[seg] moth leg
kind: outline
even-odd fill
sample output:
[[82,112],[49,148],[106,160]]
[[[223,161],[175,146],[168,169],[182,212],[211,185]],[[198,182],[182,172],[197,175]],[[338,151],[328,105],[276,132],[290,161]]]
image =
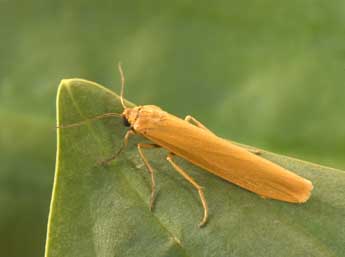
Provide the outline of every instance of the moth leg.
[[140,143],[142,144],[138,144],[137,147],[139,154],[144,163],[147,168],[147,169],[150,174],[151,178],[151,186],[150,205],[150,210],[152,211],[154,203],[155,197],[155,189],[156,183],[155,185],[154,171],[152,167],[146,158],[143,153],[142,148],[156,148],[160,147],[159,145],[155,144],[150,144]]
[[184,120],[190,123],[195,125],[196,126],[205,130],[211,133],[211,134],[215,134],[211,131],[205,126],[195,118],[190,115],[187,115]]
[[[189,122],[193,124],[198,127],[203,129],[214,135],[215,134],[211,131],[205,126],[195,118],[190,115],[188,115],[185,117],[185,121]],[[254,154],[259,155],[261,154],[261,151],[256,149],[248,149],[248,151]]]
[[203,206],[204,212],[202,220],[199,224],[199,227],[201,227],[205,225],[207,221],[208,217],[208,208],[206,200],[204,195],[203,188],[189,175],[180,167],[173,161],[173,157],[174,155],[173,153],[169,153],[166,159],[172,165],[176,171],[182,175],[188,182],[192,184],[194,188],[198,191],[201,202]]
[[256,155],[261,155],[262,152],[260,150],[256,149],[247,149],[248,151]]
[[116,159],[117,157],[127,145],[128,143],[129,138],[130,136],[135,134],[136,133],[132,130],[128,130],[125,135],[123,144],[119,150],[112,156],[109,158],[101,161],[98,163],[102,165],[106,165],[108,164],[112,161]]

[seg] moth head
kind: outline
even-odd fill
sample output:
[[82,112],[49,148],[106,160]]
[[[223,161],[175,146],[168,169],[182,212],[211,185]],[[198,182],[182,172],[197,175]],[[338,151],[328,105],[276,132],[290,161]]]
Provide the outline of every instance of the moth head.
[[136,106],[138,107],[129,108],[125,108],[121,116],[122,116],[124,126],[129,127],[131,127],[135,122],[139,114],[140,106]]

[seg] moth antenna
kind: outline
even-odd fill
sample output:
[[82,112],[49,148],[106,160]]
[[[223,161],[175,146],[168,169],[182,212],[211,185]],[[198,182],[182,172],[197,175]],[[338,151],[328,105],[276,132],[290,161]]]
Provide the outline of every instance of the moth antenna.
[[121,114],[117,113],[105,113],[105,114],[94,116],[96,117],[88,118],[80,122],[70,124],[66,125],[62,125],[55,127],[58,128],[68,128],[81,126],[91,121],[98,120],[111,117],[121,117]]
[[125,82],[125,78],[123,70],[120,61],[118,64],[118,69],[120,74],[121,80],[121,93],[120,97],[121,103],[124,109],[126,109],[127,108],[125,104],[124,103],[124,92]]

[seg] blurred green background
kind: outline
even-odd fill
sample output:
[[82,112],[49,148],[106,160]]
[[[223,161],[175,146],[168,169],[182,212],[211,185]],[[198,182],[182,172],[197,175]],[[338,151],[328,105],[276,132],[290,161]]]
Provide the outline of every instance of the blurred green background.
[[47,218],[53,178],[56,146],[55,123],[55,100],[57,88],[61,79],[76,77],[92,80],[107,86],[115,91],[119,92],[119,77],[116,67],[117,61],[122,60],[127,80],[126,97],[137,104],[156,104],[168,111],[182,117],[191,114],[221,136],[279,153],[338,168],[345,168],[345,2],[340,0],[329,2],[319,0],[311,1],[306,0],[278,2],[272,0],[262,1],[86,1],[12,1],[0,0],[0,121],[0,256],[43,256]]

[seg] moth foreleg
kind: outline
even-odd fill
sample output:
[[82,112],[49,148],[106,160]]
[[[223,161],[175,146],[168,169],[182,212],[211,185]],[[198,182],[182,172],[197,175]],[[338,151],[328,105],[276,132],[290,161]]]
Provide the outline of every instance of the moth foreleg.
[[115,160],[122,151],[128,144],[128,141],[130,136],[135,134],[135,132],[131,130],[128,130],[125,135],[124,139],[123,144],[120,148],[114,155],[107,159],[100,161],[99,164],[104,165],[108,164],[112,161]]

